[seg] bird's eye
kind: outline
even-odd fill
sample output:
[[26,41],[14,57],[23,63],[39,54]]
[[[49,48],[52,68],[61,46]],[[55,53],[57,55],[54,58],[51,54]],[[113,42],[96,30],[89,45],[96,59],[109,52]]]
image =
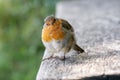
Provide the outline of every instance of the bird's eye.
[[48,26],[51,25],[47,23],[46,25]]

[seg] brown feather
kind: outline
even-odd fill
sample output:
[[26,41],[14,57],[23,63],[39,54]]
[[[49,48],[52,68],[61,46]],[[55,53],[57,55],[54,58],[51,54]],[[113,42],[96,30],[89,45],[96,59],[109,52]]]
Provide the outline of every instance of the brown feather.
[[72,31],[70,32],[74,32],[73,28],[72,28],[71,24],[67,23],[69,22],[63,19],[61,19],[62,21],[62,26],[66,29]]

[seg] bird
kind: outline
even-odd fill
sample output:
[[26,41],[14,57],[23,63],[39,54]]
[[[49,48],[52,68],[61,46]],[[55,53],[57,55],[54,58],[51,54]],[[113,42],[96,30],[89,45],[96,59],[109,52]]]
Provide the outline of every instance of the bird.
[[[85,52],[84,51],[76,42],[74,30],[70,23],[66,20],[61,18],[58,18],[52,15],[51,16],[47,16],[44,20],[44,23],[42,31],[42,40],[43,44],[48,52],[52,53],[53,54],[49,57],[42,60],[50,59],[56,57],[57,57],[62,60],[66,59],[65,58],[65,55],[72,49],[78,52],[78,54],[81,53]],[[62,54],[59,56],[55,56],[55,54]]]

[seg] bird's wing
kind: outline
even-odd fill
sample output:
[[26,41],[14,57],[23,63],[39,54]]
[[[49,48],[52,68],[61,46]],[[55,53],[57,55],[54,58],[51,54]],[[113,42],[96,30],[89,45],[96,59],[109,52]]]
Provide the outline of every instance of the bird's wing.
[[73,27],[72,28],[71,24],[67,23],[69,22],[63,19],[61,19],[62,21],[62,25],[64,29],[65,27],[65,29],[70,31],[73,32],[74,32]]

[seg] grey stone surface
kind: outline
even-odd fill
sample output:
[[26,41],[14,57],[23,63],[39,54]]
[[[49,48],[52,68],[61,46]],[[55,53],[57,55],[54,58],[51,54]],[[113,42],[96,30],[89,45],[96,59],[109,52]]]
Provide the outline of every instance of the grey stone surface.
[[[101,75],[114,74],[120,74],[120,0],[73,0],[69,1],[70,0],[66,1],[60,2],[57,4],[56,11],[56,15],[57,17],[65,19],[69,21],[73,27],[74,28],[77,42],[81,47],[85,49],[86,52],[83,54],[77,55],[77,54],[70,56],[64,61],[58,60],[60,59],[55,59],[47,60],[42,62],[39,70],[37,76],[36,80],[49,79],[78,79],[86,77]],[[74,54],[74,51],[71,51],[70,54]],[[47,55],[50,53],[45,52],[45,55]]]

